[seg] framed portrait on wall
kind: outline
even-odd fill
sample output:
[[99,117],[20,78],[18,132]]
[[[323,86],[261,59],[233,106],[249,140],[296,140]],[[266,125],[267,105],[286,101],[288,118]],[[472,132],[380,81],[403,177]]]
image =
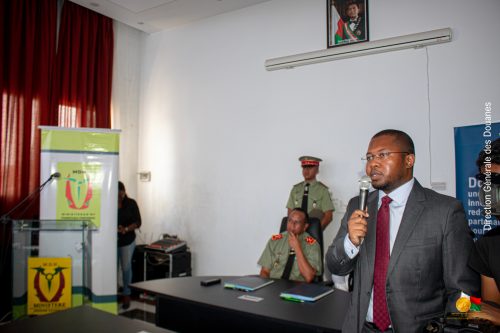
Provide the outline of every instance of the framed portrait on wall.
[[368,0],[327,0],[327,48],[355,43],[364,42],[369,40],[368,21]]

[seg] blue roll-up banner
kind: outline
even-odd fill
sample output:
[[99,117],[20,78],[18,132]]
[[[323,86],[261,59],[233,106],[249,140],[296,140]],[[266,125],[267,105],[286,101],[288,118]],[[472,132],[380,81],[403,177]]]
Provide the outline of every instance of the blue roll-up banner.
[[500,123],[493,123],[485,118],[485,124],[459,127],[454,128],[455,141],[456,175],[456,196],[463,204],[470,228],[479,239],[483,234],[496,227],[499,223],[496,217],[489,214],[487,209],[481,205],[479,198],[479,191],[482,186],[486,186],[475,177],[479,172],[476,161],[481,150],[484,150],[486,154],[491,154],[491,143],[495,140],[500,137]]

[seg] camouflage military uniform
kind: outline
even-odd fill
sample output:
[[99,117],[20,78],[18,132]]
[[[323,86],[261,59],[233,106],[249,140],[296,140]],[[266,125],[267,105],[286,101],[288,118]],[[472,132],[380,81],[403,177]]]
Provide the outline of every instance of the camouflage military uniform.
[[[269,270],[271,278],[279,279],[282,275],[286,265],[290,249],[288,241],[288,232],[283,232],[283,233],[275,235],[268,241],[267,245],[258,262],[259,265]],[[306,232],[304,232],[298,236],[304,255],[308,262],[316,271],[316,275],[320,276],[322,274],[321,269],[322,257],[321,259],[320,247],[317,241]],[[296,258],[290,274],[290,280],[301,281],[306,281],[300,273]]]

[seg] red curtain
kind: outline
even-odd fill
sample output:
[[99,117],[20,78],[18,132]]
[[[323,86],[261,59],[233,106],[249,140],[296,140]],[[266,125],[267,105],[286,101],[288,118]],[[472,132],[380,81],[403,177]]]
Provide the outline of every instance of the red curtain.
[[51,119],[58,119],[59,126],[72,127],[87,127],[110,128],[111,124],[110,107],[111,97],[113,54],[113,32],[112,19],[96,13],[69,1],[65,1],[62,11],[58,45],[56,78],[54,82],[55,86],[55,99],[57,106],[52,109]]
[[[0,214],[5,214],[39,185],[40,180],[39,171],[40,143],[39,125],[49,125],[50,95],[51,97],[50,84],[55,63],[57,8],[57,0],[34,1],[30,0],[0,1],[0,80],[1,104],[0,124],[1,128],[0,141]],[[0,319],[11,310],[11,224],[5,220],[0,222]],[[35,200],[18,211],[12,213],[11,218],[23,214],[23,218],[30,218],[37,214],[39,203]]]
[[[3,214],[39,185],[40,179],[39,171],[40,137],[39,125],[55,125],[71,127],[88,127],[111,128],[110,109],[112,75],[113,41],[112,19],[108,18],[68,1],[64,3],[60,26],[57,59],[56,50],[57,0],[17,0],[15,1],[0,1],[0,77],[1,105],[0,124],[1,128],[0,143],[0,214]],[[36,214],[39,205],[35,204],[32,214]]]
[[0,191],[0,212],[4,213],[17,202],[38,186],[40,179],[39,172],[40,138],[38,125],[57,124],[49,121],[50,95],[50,84],[55,62],[56,29],[57,15],[57,0],[45,1],[17,0],[15,1],[1,1],[0,14],[1,19],[0,32],[0,88],[2,93],[0,122],[1,126]]

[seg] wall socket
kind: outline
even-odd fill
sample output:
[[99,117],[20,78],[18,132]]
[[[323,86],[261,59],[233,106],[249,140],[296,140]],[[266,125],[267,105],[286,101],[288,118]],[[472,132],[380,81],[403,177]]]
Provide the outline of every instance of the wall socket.
[[149,171],[141,171],[143,172],[138,172],[139,178],[140,181],[145,182],[150,182],[151,180],[151,172]]

